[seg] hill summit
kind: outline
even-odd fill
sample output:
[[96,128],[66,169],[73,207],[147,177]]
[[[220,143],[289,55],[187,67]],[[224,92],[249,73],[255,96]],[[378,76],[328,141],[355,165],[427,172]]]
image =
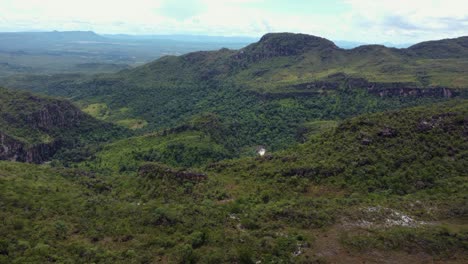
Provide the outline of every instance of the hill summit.
[[320,52],[339,49],[332,41],[319,37],[305,34],[285,33],[269,33],[262,37],[259,42],[250,45],[240,51],[240,53],[251,58],[255,61],[261,59],[282,56],[296,56],[311,51],[318,51]]

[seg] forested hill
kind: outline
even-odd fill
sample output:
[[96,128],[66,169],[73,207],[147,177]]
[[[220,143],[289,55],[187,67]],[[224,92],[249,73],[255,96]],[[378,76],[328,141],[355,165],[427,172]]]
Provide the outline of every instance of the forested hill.
[[335,74],[344,74],[352,78],[363,78],[367,81],[378,83],[400,83],[407,87],[431,87],[464,88],[468,87],[466,76],[468,53],[467,37],[420,43],[405,49],[388,48],[384,46],[374,45],[367,45],[348,50],[339,48],[332,42],[323,38],[302,34],[280,33],[272,33],[262,37],[260,41],[237,51],[224,49],[218,51],[190,53],[179,57],[166,57],[129,72],[125,78],[139,77],[149,81],[185,81],[227,80],[261,89],[270,90],[269,86],[277,87],[329,79],[328,77]]
[[[23,76],[4,79],[0,82],[8,87],[25,89],[36,92],[67,97],[79,104],[83,110],[98,118],[144,132],[158,130],[184,124],[196,117],[208,113],[218,115],[223,125],[239,139],[238,147],[268,145],[275,149],[287,146],[295,141],[298,134],[307,123],[319,120],[334,120],[369,112],[373,112],[432,102],[454,97],[467,97],[468,77],[468,57],[466,53],[466,38],[436,41],[418,44],[406,49],[396,49],[373,45],[346,50],[338,47],[331,41],[318,37],[302,34],[277,33],[266,35],[258,42],[239,50],[200,51],[180,56],[167,56],[146,65],[114,74],[98,75],[90,77],[58,75],[48,76]],[[430,56],[433,50],[442,47],[443,51],[435,59]]]
[[[343,50],[327,39],[301,34],[266,34],[259,42],[238,50],[201,51],[180,56],[168,56],[140,67],[115,74],[84,75],[17,76],[1,80],[9,89],[0,88],[0,233],[0,263],[321,263],[467,263],[468,168],[468,62],[466,38],[420,43],[405,50],[372,45]],[[47,95],[33,95],[31,91]]]
[[90,143],[104,142],[114,138],[122,137],[130,134],[124,129],[96,119],[84,113],[71,103],[67,101],[33,95],[29,93],[16,91],[0,88],[0,159],[18,161],[39,163],[50,160],[59,150],[78,148]]
[[[467,100],[454,100],[440,104],[375,114],[368,114],[345,120],[335,127],[318,134],[309,134],[306,143],[289,150],[260,157],[210,163],[202,168],[185,170],[157,163],[143,164],[124,173],[88,170],[98,165],[113,167],[124,160],[142,157],[134,152],[149,146],[155,146],[154,152],[168,153],[164,143],[181,142],[179,135],[169,133],[160,137],[135,139],[129,142],[121,141],[105,149],[95,160],[80,164],[80,170],[0,161],[0,220],[0,263],[84,262],[89,263],[257,263],[375,263],[380,263],[384,259],[391,263],[466,263],[468,233],[466,228],[467,204]],[[198,132],[187,131],[193,148],[197,145]],[[207,138],[200,144],[213,145]]]

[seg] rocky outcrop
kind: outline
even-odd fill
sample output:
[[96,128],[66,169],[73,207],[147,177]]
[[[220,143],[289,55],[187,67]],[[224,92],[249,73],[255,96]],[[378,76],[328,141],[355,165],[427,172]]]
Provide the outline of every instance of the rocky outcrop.
[[76,126],[85,116],[85,114],[75,107],[71,105],[71,103],[64,101],[58,101],[53,104],[47,104],[41,109],[25,117],[26,121],[32,128],[45,130],[48,131],[58,128],[66,128]]
[[386,127],[382,129],[378,132],[378,136],[383,137],[395,137],[399,134],[398,133],[395,129],[388,127]]
[[106,136],[101,138],[97,131],[107,133],[107,128],[114,132],[115,128],[111,125],[94,119],[90,116],[84,113],[69,101],[61,100],[38,96],[29,93],[9,90],[4,88],[0,88],[0,160],[8,160],[33,163],[42,163],[48,160],[57,153],[59,149],[65,147],[74,148],[80,146],[87,141],[102,141],[106,140]]
[[370,82],[362,78],[337,78],[333,77],[333,78],[322,81],[307,82],[284,87],[283,92],[265,93],[250,91],[251,94],[263,99],[277,99],[297,97],[311,97],[321,95],[325,95],[329,92],[342,88],[349,89],[366,89],[370,94],[381,97],[426,97],[447,98],[451,98],[459,96],[467,96],[465,95],[461,95],[461,90],[442,87],[435,87],[427,88],[418,86],[416,83],[394,82],[385,83],[377,82]]
[[447,112],[449,113],[438,114],[440,115],[434,115],[429,118],[427,118],[420,120],[417,126],[417,131],[422,132],[426,132],[431,130],[435,128],[440,128],[444,130],[449,130],[454,129],[453,125],[458,126],[463,126],[465,132],[468,127],[468,118],[465,118],[464,121],[463,121],[458,124],[454,124],[446,121],[451,119],[449,118],[455,116],[459,113],[451,112]]
[[7,160],[32,163],[42,163],[50,159],[58,150],[63,145],[61,140],[55,137],[58,131],[72,129],[80,124],[87,116],[68,101],[51,100],[38,97],[32,95],[27,98],[27,102],[40,106],[36,110],[29,113],[20,113],[16,115],[9,113],[3,113],[1,117],[6,124],[10,124],[13,127],[20,127],[29,131],[34,135],[34,131],[38,131],[54,139],[50,142],[41,142],[36,139],[31,141],[19,139],[5,131],[0,131],[0,160]]
[[[431,88],[387,88],[380,86],[377,84],[367,89],[370,93],[382,97],[390,97],[394,96],[407,97],[433,97],[450,98],[458,96],[458,91],[454,89],[445,88],[441,87]],[[403,85],[399,87],[404,87]]]
[[357,88],[363,88],[367,89],[369,93],[376,95],[380,97],[389,97],[393,96],[408,97],[412,96],[415,97],[440,97],[451,98],[459,95],[458,90],[441,87],[420,87],[417,83],[405,82],[390,82],[386,83],[380,82],[370,82],[363,78],[348,78],[344,80],[344,82],[346,87],[350,89]]
[[9,160],[16,161],[18,158],[24,151],[24,144],[19,141],[16,140],[9,136],[4,133],[0,132],[0,160]]
[[22,162],[35,163],[42,163],[46,161],[55,154],[61,145],[61,141],[56,141],[49,143],[41,143],[34,145],[29,145],[14,138],[0,131],[0,160],[6,160]]

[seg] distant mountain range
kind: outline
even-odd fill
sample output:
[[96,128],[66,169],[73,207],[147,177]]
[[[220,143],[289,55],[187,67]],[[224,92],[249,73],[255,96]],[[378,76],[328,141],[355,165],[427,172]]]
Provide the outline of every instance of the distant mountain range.
[[0,77],[17,74],[83,73],[90,74],[109,72],[113,72],[140,65],[166,55],[179,55],[200,50],[216,50],[224,47],[237,49],[245,46],[256,40],[248,38],[215,37],[201,36],[141,36],[119,35],[101,35],[88,31],[75,31],[61,32],[55,31],[53,32],[28,32],[0,33]]
[[[135,35],[117,34],[113,35],[107,34],[100,35],[90,31],[68,31],[62,32],[55,31],[51,32],[16,32],[0,33],[0,77],[18,74],[82,73],[87,74],[115,72],[144,64],[165,55],[180,55],[201,50],[216,50],[222,48],[239,49],[258,41],[258,38],[248,37],[238,37],[191,35]],[[344,41],[337,41],[336,45],[342,48],[349,49],[364,45],[364,43]],[[404,45],[394,45],[387,43],[388,47],[407,47]]]

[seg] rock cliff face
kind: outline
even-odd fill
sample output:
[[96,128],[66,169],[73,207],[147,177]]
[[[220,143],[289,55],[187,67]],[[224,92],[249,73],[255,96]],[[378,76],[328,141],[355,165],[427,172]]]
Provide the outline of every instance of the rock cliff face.
[[23,151],[24,149],[24,144],[16,140],[9,136],[4,133],[0,132],[0,159],[3,160],[12,160],[16,161]]
[[114,133],[116,128],[109,124],[99,121],[84,113],[78,108],[68,101],[48,98],[34,95],[27,93],[0,88],[0,160],[7,160],[34,163],[42,163],[48,160],[57,153],[60,148],[69,147],[73,148],[82,144],[90,140],[106,140],[106,133]]
[[85,114],[75,107],[68,102],[64,101],[57,101],[53,104],[47,104],[41,109],[32,113],[32,114],[26,116],[27,123],[31,125],[32,128],[40,129],[48,131],[58,128],[67,128],[72,127],[80,123],[81,119],[85,118]]
[[430,87],[432,88],[421,87],[414,83],[388,82],[390,83],[370,82],[363,78],[351,78],[343,74],[337,74],[332,76],[331,76],[325,81],[319,81],[296,84],[285,88],[285,92],[266,93],[250,92],[252,94],[263,99],[277,99],[293,97],[312,97],[327,94],[327,91],[333,91],[341,88],[354,89],[365,89],[371,94],[381,97],[391,97],[395,96],[404,97],[424,97],[445,98],[449,98],[461,96],[466,96],[465,90],[461,89],[455,89],[443,87]]
[[[46,161],[58,151],[62,145],[61,139],[55,139],[50,142],[46,142],[33,144],[25,142],[10,135],[4,132],[0,130],[0,160],[6,160],[33,163],[42,163]],[[59,108],[55,106],[51,106],[51,108],[47,107],[40,111],[32,114],[34,115],[27,116],[27,122],[31,125],[31,129],[39,129],[45,131],[51,131],[58,127],[66,127],[70,125],[67,120],[77,120],[72,118],[68,119],[68,114],[61,113]]]
[[49,143],[41,143],[33,145],[29,145],[14,138],[0,131],[0,160],[6,160],[22,162],[35,163],[42,163],[46,161],[55,154],[61,145],[61,141],[56,141]]

